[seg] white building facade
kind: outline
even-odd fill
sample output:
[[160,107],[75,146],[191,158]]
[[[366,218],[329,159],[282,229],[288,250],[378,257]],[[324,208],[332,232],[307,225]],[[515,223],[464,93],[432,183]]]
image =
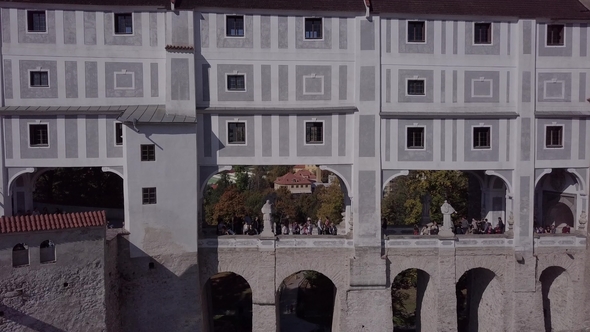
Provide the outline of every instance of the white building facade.
[[[464,170],[472,173],[482,182],[482,217],[506,220],[513,234],[502,242],[502,251],[513,277],[503,274],[504,298],[521,293],[534,299],[537,285],[534,226],[566,222],[579,232],[571,244],[554,242],[557,252],[566,247],[581,251],[576,258],[576,282],[583,282],[585,238],[588,206],[590,99],[590,12],[577,0],[543,1],[547,8],[531,8],[531,4],[474,9],[461,0],[442,8],[422,8],[369,0],[255,4],[243,8],[224,1],[170,3],[152,0],[125,5],[104,0],[90,7],[83,1],[65,1],[61,4],[19,1],[1,3],[1,104],[0,213],[8,215],[31,209],[34,182],[45,170],[58,167],[101,167],[124,178],[125,227],[129,232],[130,258],[158,260],[179,276],[199,263],[198,252],[208,253],[213,246],[200,237],[202,194],[209,178],[232,165],[317,165],[338,175],[345,192],[347,235],[339,254],[347,254],[341,282],[349,294],[338,303],[346,314],[336,318],[338,331],[357,331],[371,311],[360,304],[376,298],[387,307],[388,268],[382,258],[382,248],[394,258],[397,250],[410,250],[404,244],[382,243],[380,209],[384,185],[411,170]],[[254,295],[256,331],[273,331],[273,294]],[[453,331],[441,294],[437,294],[438,331]],[[441,252],[432,258],[439,264],[437,280],[443,280],[445,262],[444,240],[428,245]],[[506,312],[506,331],[527,330],[515,314]],[[572,330],[590,316],[581,311],[562,330]],[[379,330],[392,317],[384,317],[365,323]],[[504,300],[514,312],[520,311],[516,300]],[[584,304],[583,292],[572,303]],[[207,324],[194,318],[199,329]],[[198,272],[202,279],[210,272]]]

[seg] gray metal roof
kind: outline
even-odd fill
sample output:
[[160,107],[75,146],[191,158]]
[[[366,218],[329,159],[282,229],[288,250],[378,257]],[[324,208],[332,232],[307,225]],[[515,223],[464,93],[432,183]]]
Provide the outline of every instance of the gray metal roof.
[[57,115],[55,114],[64,115],[93,114],[99,113],[102,114],[118,114],[126,110],[128,106],[6,106],[4,107],[0,107],[0,115]]
[[200,114],[272,114],[323,114],[346,113],[353,113],[359,110],[354,106],[350,106],[348,107],[321,107],[291,108],[269,107],[219,107],[197,108],[197,113]]
[[165,105],[137,105],[135,106],[128,106],[118,118],[119,121],[126,122],[131,122],[136,121],[140,123],[196,123],[197,121],[196,117],[167,113]]

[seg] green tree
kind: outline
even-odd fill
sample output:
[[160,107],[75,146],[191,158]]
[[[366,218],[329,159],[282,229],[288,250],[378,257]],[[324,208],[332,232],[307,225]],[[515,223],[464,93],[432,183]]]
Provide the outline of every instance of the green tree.
[[239,191],[236,186],[231,186],[222,194],[213,211],[213,217],[214,223],[212,224],[217,224],[217,220],[230,220],[234,217],[238,217],[242,218],[245,216],[246,212],[244,205],[244,198]]
[[321,204],[317,212],[317,216],[323,219],[328,218],[335,224],[339,224],[342,220],[342,212],[344,208],[344,196],[341,189],[339,181],[335,178],[330,185],[323,191],[317,196]]
[[248,168],[245,166],[233,166],[232,168],[235,172],[235,176],[237,189],[241,192],[243,192],[248,189],[249,185],[249,179]]
[[275,191],[274,200],[274,212],[276,220],[282,220],[286,218],[296,218],[296,206],[294,203],[293,195],[291,193],[286,187],[282,187]]
[[277,178],[282,176],[288,173],[292,172],[293,166],[294,165],[276,165],[270,167],[267,174],[267,178],[268,182],[272,184],[276,179]]
[[249,189],[256,191],[262,191],[266,190],[271,187],[267,179],[267,169],[263,166],[254,166],[252,169],[252,174],[250,178]]

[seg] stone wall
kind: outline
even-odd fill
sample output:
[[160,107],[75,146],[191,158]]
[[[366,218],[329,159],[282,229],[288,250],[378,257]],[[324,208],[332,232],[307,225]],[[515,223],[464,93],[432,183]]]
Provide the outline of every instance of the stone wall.
[[[0,235],[0,313],[0,330],[4,332],[41,331],[102,331],[106,329],[105,318],[105,291],[104,287],[105,255],[104,247],[105,231],[103,227],[24,233]],[[29,247],[30,265],[12,268],[12,251],[14,244],[25,242]],[[40,263],[39,245],[46,240],[50,240],[55,243],[56,255],[55,263]]]

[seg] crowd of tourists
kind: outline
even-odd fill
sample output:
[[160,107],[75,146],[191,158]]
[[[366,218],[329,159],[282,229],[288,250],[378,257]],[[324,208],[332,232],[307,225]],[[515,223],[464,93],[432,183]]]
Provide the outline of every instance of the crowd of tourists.
[[[535,229],[535,233],[538,234],[554,234],[559,233],[559,228],[560,227],[557,227],[555,222],[551,223],[553,224],[544,227],[542,226],[536,226]],[[571,233],[571,227],[567,224],[561,228],[561,232],[560,233],[567,234]]]
[[[456,234],[503,234],[505,231],[505,224],[500,216],[495,226],[487,219],[479,220],[473,219],[469,220],[465,217],[463,217],[454,223],[453,232]],[[438,235],[440,226],[435,222],[421,226],[415,225],[413,235]]]
[[[273,233],[276,235],[337,235],[337,226],[327,218],[323,221],[320,217],[315,223],[309,216],[305,223],[301,223],[285,220],[273,224]],[[222,219],[218,220],[217,231],[217,235],[259,235],[263,230],[263,224],[258,217],[252,218],[248,216],[244,218],[233,218],[231,222],[224,222]]]

